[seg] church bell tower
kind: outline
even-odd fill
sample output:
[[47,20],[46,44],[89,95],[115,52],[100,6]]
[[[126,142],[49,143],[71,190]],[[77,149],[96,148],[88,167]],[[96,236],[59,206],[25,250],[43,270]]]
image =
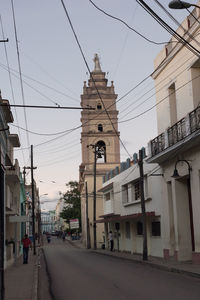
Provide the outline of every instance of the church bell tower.
[[[97,193],[96,204],[96,219],[99,219],[99,215],[103,215],[103,200],[102,195],[98,192],[102,187],[102,178],[106,173],[120,164],[120,150],[118,124],[118,112],[116,108],[116,104],[117,94],[115,94],[113,82],[108,87],[108,81],[105,76],[105,72],[102,72],[98,55],[95,53],[94,62],[94,69],[91,73],[88,83],[84,82],[83,93],[81,96],[81,108],[89,107],[94,109],[92,110],[82,110],[81,117],[82,129],[81,136],[82,158],[82,162],[80,166],[80,183],[81,195],[82,223],[82,232],[83,240],[86,240],[86,235],[90,234],[91,245],[93,245],[93,209],[94,163],[95,159],[94,152],[94,146],[99,150],[96,161],[96,189]],[[88,207],[89,229],[87,229],[86,222],[86,211],[85,182],[87,182],[88,192]],[[103,234],[104,228],[102,224],[97,224],[97,244],[103,240]]]

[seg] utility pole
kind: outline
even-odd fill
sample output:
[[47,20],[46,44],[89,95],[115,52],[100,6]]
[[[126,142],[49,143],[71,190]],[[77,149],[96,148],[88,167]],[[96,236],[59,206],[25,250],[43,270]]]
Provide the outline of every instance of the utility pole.
[[35,167],[33,167],[33,145],[31,145],[31,166],[29,167],[24,167],[24,172],[25,174],[25,169],[30,169],[31,171],[31,181],[32,197],[32,230],[33,246],[33,254],[36,255],[36,251],[35,236],[35,200],[34,183],[33,170],[37,168]]
[[140,174],[140,186],[141,204],[142,215],[143,227],[143,259],[144,261],[148,260],[148,256],[147,241],[147,229],[146,212],[145,206],[144,189],[144,177],[143,164],[144,152],[141,148],[141,150],[139,150],[139,160],[138,162]]
[[104,149],[100,146],[96,144],[94,144],[87,145],[88,149],[90,146],[93,150],[94,148],[94,165],[93,170],[94,176],[93,174],[94,179],[93,194],[93,231],[94,245],[94,249],[98,248],[97,247],[96,236],[96,170],[97,158],[101,158],[102,157],[102,153],[104,153]]
[[[4,256],[5,244],[4,239],[5,239],[4,235],[5,225],[4,226],[5,218],[5,196],[4,192],[5,188],[4,186],[5,182],[5,178],[3,165],[1,159],[2,155],[1,154],[1,148],[0,151],[0,299],[3,300],[5,299],[5,293],[4,274]],[[0,42],[4,42],[2,43],[8,42],[8,39],[2,39],[4,40],[0,40]],[[7,128],[3,129],[0,131],[5,131],[9,129]]]
[[34,186],[33,169],[33,145],[31,145],[31,177],[32,193],[32,228],[33,244],[33,254],[36,255],[36,251],[35,238],[35,201]]
[[85,183],[86,200],[86,220],[87,236],[87,249],[90,249],[91,248],[90,241],[90,232],[89,225],[88,210],[88,193],[87,180]]
[[93,205],[93,228],[94,244],[94,248],[96,251],[97,246],[96,241],[96,168],[97,156],[97,152],[96,145],[94,145],[94,190],[93,194],[94,192]]

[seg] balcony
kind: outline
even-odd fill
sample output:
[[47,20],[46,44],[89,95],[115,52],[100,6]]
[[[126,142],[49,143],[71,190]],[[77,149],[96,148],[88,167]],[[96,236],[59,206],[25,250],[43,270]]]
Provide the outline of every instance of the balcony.
[[19,164],[17,159],[16,158],[15,163],[13,166],[7,168],[6,171],[6,178],[8,182],[16,182],[20,181],[20,169]]
[[150,163],[155,163],[153,162],[159,163],[163,162],[170,158],[174,153],[175,151],[179,150],[179,152],[187,150],[196,145],[200,142],[200,105],[196,109],[191,112],[185,117],[180,120],[171,127],[170,127],[158,136],[149,142],[148,146],[149,150],[149,155],[147,161]]

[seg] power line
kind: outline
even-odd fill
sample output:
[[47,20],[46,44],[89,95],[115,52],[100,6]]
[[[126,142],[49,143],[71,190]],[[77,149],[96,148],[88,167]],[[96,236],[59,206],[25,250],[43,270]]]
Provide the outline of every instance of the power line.
[[[32,81],[41,85],[42,86],[47,87],[47,88],[60,94],[71,99],[76,102],[80,102],[79,100],[69,95],[54,88],[48,85],[47,84],[35,79],[30,76],[26,75],[22,73],[22,76]],[[18,73],[19,73],[18,71],[12,68],[8,68],[13,71],[12,74],[17,78],[20,78],[16,76],[13,72]],[[1,63],[1,66],[5,68],[7,67],[5,65]],[[25,82],[27,81],[22,81],[28,85],[29,84]],[[30,87],[34,88],[31,86],[30,86]],[[37,90],[36,90],[37,92],[39,91]],[[43,96],[45,95],[43,94],[42,94]],[[49,98],[48,98],[49,100],[51,99]],[[56,103],[53,101],[52,101],[52,102]]]
[[104,102],[98,89],[89,67],[84,54],[77,36],[73,27],[72,23],[65,5],[63,0],[61,0],[61,2],[63,6],[64,10],[68,20],[73,33],[78,46],[81,53],[82,57],[89,72],[95,88],[103,106],[106,113],[109,119],[114,131],[115,131],[116,135],[127,153],[130,157],[130,155],[122,140],[120,138],[118,133],[113,124],[109,114],[105,106]]
[[[58,109],[71,110],[95,110],[95,108],[87,107],[77,107],[61,106],[49,106],[33,105],[27,105],[13,104],[9,104],[3,103],[1,104],[0,105],[1,106],[13,107],[24,108],[29,108],[46,109],[56,109],[60,110]],[[27,131],[28,133],[28,130]]]
[[[58,106],[59,104],[57,103],[47,96],[34,87],[32,86],[24,80],[22,78],[22,82],[29,87],[35,91],[43,97],[48,100],[52,103]],[[15,74],[12,72],[11,72],[13,76],[20,80],[20,77],[19,77]],[[3,64],[0,64],[0,65],[3,69],[7,71],[7,70]]]
[[[10,69],[10,66],[8,56],[7,50],[6,43],[4,43],[4,47],[6,59],[8,71],[9,76],[9,80],[11,89],[12,99],[15,105],[15,99],[13,86],[12,81]],[[4,31],[3,26],[2,18],[0,14],[0,20],[2,32],[3,39],[5,39]],[[18,124],[19,124],[18,119],[18,117],[16,109],[15,110],[15,115],[17,123]],[[23,151],[22,150],[22,154],[24,165],[25,163],[25,156]],[[19,129],[18,127],[18,133],[21,141],[21,134]]]
[[62,82],[59,81],[57,77],[55,77],[47,71],[37,62],[35,60],[22,50],[21,49],[21,53],[27,58],[34,64],[45,74],[50,78],[54,80],[53,81],[58,83],[58,84],[64,88],[69,92],[75,95],[76,96],[78,95],[73,91],[65,86]]
[[[141,81],[135,86],[124,95],[115,102],[117,102],[121,101],[124,97],[131,93],[132,91],[138,87],[143,83],[149,78],[150,78],[151,74],[149,75]],[[87,126],[88,126],[87,123],[92,120],[96,119],[97,117],[103,113],[105,112],[103,111],[101,111],[97,116],[92,119],[90,119],[83,124],[84,125],[78,126],[69,130],[66,134],[70,133],[82,127]],[[171,58],[166,59],[168,60],[162,62],[156,69],[154,72],[160,69],[164,63],[165,63],[169,60],[171,60]],[[43,143],[36,145],[39,146],[48,143],[53,142],[55,139],[54,139],[47,141]],[[157,86],[167,78],[165,78],[159,82],[156,86]],[[125,122],[131,120],[132,118],[124,121],[121,122]],[[107,108],[109,108],[114,104],[112,104]],[[185,63],[190,59],[189,57],[189,59],[185,61]],[[175,55],[175,54],[171,57],[173,58]],[[65,136],[65,134],[61,136],[61,137]],[[182,63],[182,65],[177,68],[179,68],[183,65]],[[60,138],[59,136],[58,138]],[[57,139],[56,137],[56,141]],[[27,149],[26,147],[25,149]]]
[[96,9],[100,11],[104,14],[111,18],[116,20],[122,23],[128,28],[133,31],[138,35],[147,41],[154,44],[158,45],[167,44],[167,42],[156,42],[152,40],[151,40],[143,35],[139,32],[134,29],[134,28],[130,26],[124,21],[123,20],[108,13],[104,10],[100,8],[91,0],[88,1],[96,8]]
[[[135,110],[150,99],[154,96],[159,92],[163,90],[168,83],[165,83],[167,84],[163,86],[147,98],[143,101],[140,103],[135,107],[127,112],[122,118],[122,119],[129,114]],[[148,91],[140,97],[135,101],[128,106],[128,108],[137,102],[145,95],[151,91],[151,90],[155,90],[154,89],[153,87],[150,91]],[[185,68],[187,69],[184,69],[179,73],[175,76],[178,76],[182,74],[185,70],[187,70],[188,67]],[[177,70],[181,67],[188,61],[192,58],[190,58],[180,66],[177,68],[175,69]],[[170,73],[169,72],[168,76],[172,75],[174,72]],[[162,81],[157,85],[155,86],[158,87]],[[126,111],[127,109],[127,108],[125,109]]]
[[193,13],[194,12],[190,12],[190,11],[185,5],[183,1],[178,0],[180,3],[181,1],[181,3],[189,13],[191,15],[192,15],[195,20],[200,24],[200,22],[199,21]]
[[[61,136],[55,139],[55,138],[51,140],[47,141],[37,145],[35,146],[39,146],[50,142],[56,140],[61,137],[65,136],[65,135],[74,131],[82,127],[89,126],[85,124],[89,122],[87,120],[84,124],[77,127],[75,127],[71,129],[67,130],[62,133],[65,133]],[[191,57],[188,59],[182,64],[176,69],[179,69],[181,67],[187,62],[191,59]],[[127,120],[121,121],[117,122],[120,123],[126,122],[132,120],[132,118]],[[156,86],[156,87],[161,84],[165,79],[166,81],[166,78],[165,78],[159,82]],[[152,107],[153,109],[157,104]],[[149,98],[144,101],[143,102],[147,101]],[[123,98],[122,96],[119,100]],[[62,132],[58,133],[56,134],[62,134],[60,133]],[[140,82],[141,84],[144,80],[141,82]],[[23,130],[27,130],[25,129],[23,128]],[[143,114],[146,112],[141,113]],[[139,86],[139,85],[140,84],[136,85]],[[152,90],[151,88],[150,92]],[[102,113],[101,111],[100,115]],[[133,120],[135,118],[134,116]],[[94,120],[92,119],[91,119],[89,120]],[[17,148],[16,151],[18,150]],[[26,147],[25,149],[27,149]],[[20,148],[19,150],[21,150]]]
[[148,12],[160,25],[172,35],[174,35],[178,41],[182,43],[183,45],[184,46],[194,54],[200,57],[200,52],[192,45],[185,39],[173,29],[156,14],[143,0],[136,0],[136,2]]
[[[161,8],[175,23],[177,25],[181,28],[182,28],[185,33],[193,40],[198,44],[199,47],[200,45],[200,44],[195,38],[192,34],[188,33],[190,32],[186,30],[176,19],[160,2],[161,1],[155,0],[154,1],[160,8],[161,6]],[[199,23],[198,19],[191,13],[191,14],[198,22]],[[189,13],[191,12],[187,9]]]
[[[81,126],[80,126],[77,127],[61,132],[55,133],[56,136],[56,134],[60,134],[64,133],[65,134],[60,137],[66,136],[64,135],[72,132],[78,129],[79,128],[81,128]],[[119,121],[119,123],[122,123],[132,120],[132,118],[130,118],[130,119],[122,121]],[[182,67],[185,63],[191,59],[191,57],[188,59],[180,66],[178,68]],[[156,87],[162,83],[162,81],[166,79],[165,77],[164,79],[159,82],[156,86]],[[46,134],[42,134],[31,132],[32,133],[40,135],[48,135]],[[43,143],[42,144],[43,145],[45,143],[51,142],[53,140],[48,141]],[[146,98],[148,99],[144,100],[142,104],[148,100],[150,98]],[[151,108],[153,108],[159,104],[159,103],[155,105]],[[164,100],[168,97],[166,97],[162,100]],[[136,115],[133,119],[136,118],[137,117]],[[83,124],[82,126],[88,126]],[[39,144],[36,146],[40,146],[41,144]],[[24,130],[25,130],[27,129],[21,128]],[[141,113],[143,114],[146,112]],[[150,109],[146,110],[149,111],[149,110]],[[136,109],[135,107],[134,109]],[[54,135],[53,133],[52,135]],[[195,81],[195,78],[194,79]]]
[[169,96],[173,94],[175,94],[173,93],[179,90],[188,84],[192,81],[198,78],[200,78],[200,75],[199,75],[194,78],[188,81],[171,93],[165,97],[163,98],[158,102],[154,105],[152,106],[148,109],[137,115],[133,117],[123,121],[119,121],[119,123],[123,123],[128,122],[137,118],[145,114],[150,111],[155,107],[157,106],[165,100],[168,99]]
[[[30,130],[28,130],[29,133],[41,136],[51,136],[58,135],[72,131],[71,130],[70,128],[69,130],[65,130],[60,132],[54,133],[42,133],[34,132]],[[9,124],[14,127],[19,128],[22,130],[26,131],[26,129],[22,127],[14,125],[15,124]]]
[[[15,17],[14,7],[13,0],[11,0],[12,11],[13,17],[14,28],[15,36],[16,47],[17,53],[18,64],[20,77],[20,83],[22,96],[23,104],[25,105],[25,100],[23,84],[22,79],[21,65],[19,51],[18,42],[17,31]],[[26,113],[25,106],[24,108],[24,114],[26,129],[28,130],[27,118]],[[30,147],[30,142],[28,132],[26,132],[28,146]]]

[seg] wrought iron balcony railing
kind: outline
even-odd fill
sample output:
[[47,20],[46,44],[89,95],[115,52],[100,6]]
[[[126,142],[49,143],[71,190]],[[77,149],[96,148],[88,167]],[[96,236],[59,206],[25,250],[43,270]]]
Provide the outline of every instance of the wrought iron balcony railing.
[[200,129],[200,107],[199,105],[196,109],[191,112],[185,117],[180,120],[171,127],[152,140],[150,141],[149,146],[150,157],[152,157],[160,153],[166,149],[174,145],[184,139],[191,134]]

